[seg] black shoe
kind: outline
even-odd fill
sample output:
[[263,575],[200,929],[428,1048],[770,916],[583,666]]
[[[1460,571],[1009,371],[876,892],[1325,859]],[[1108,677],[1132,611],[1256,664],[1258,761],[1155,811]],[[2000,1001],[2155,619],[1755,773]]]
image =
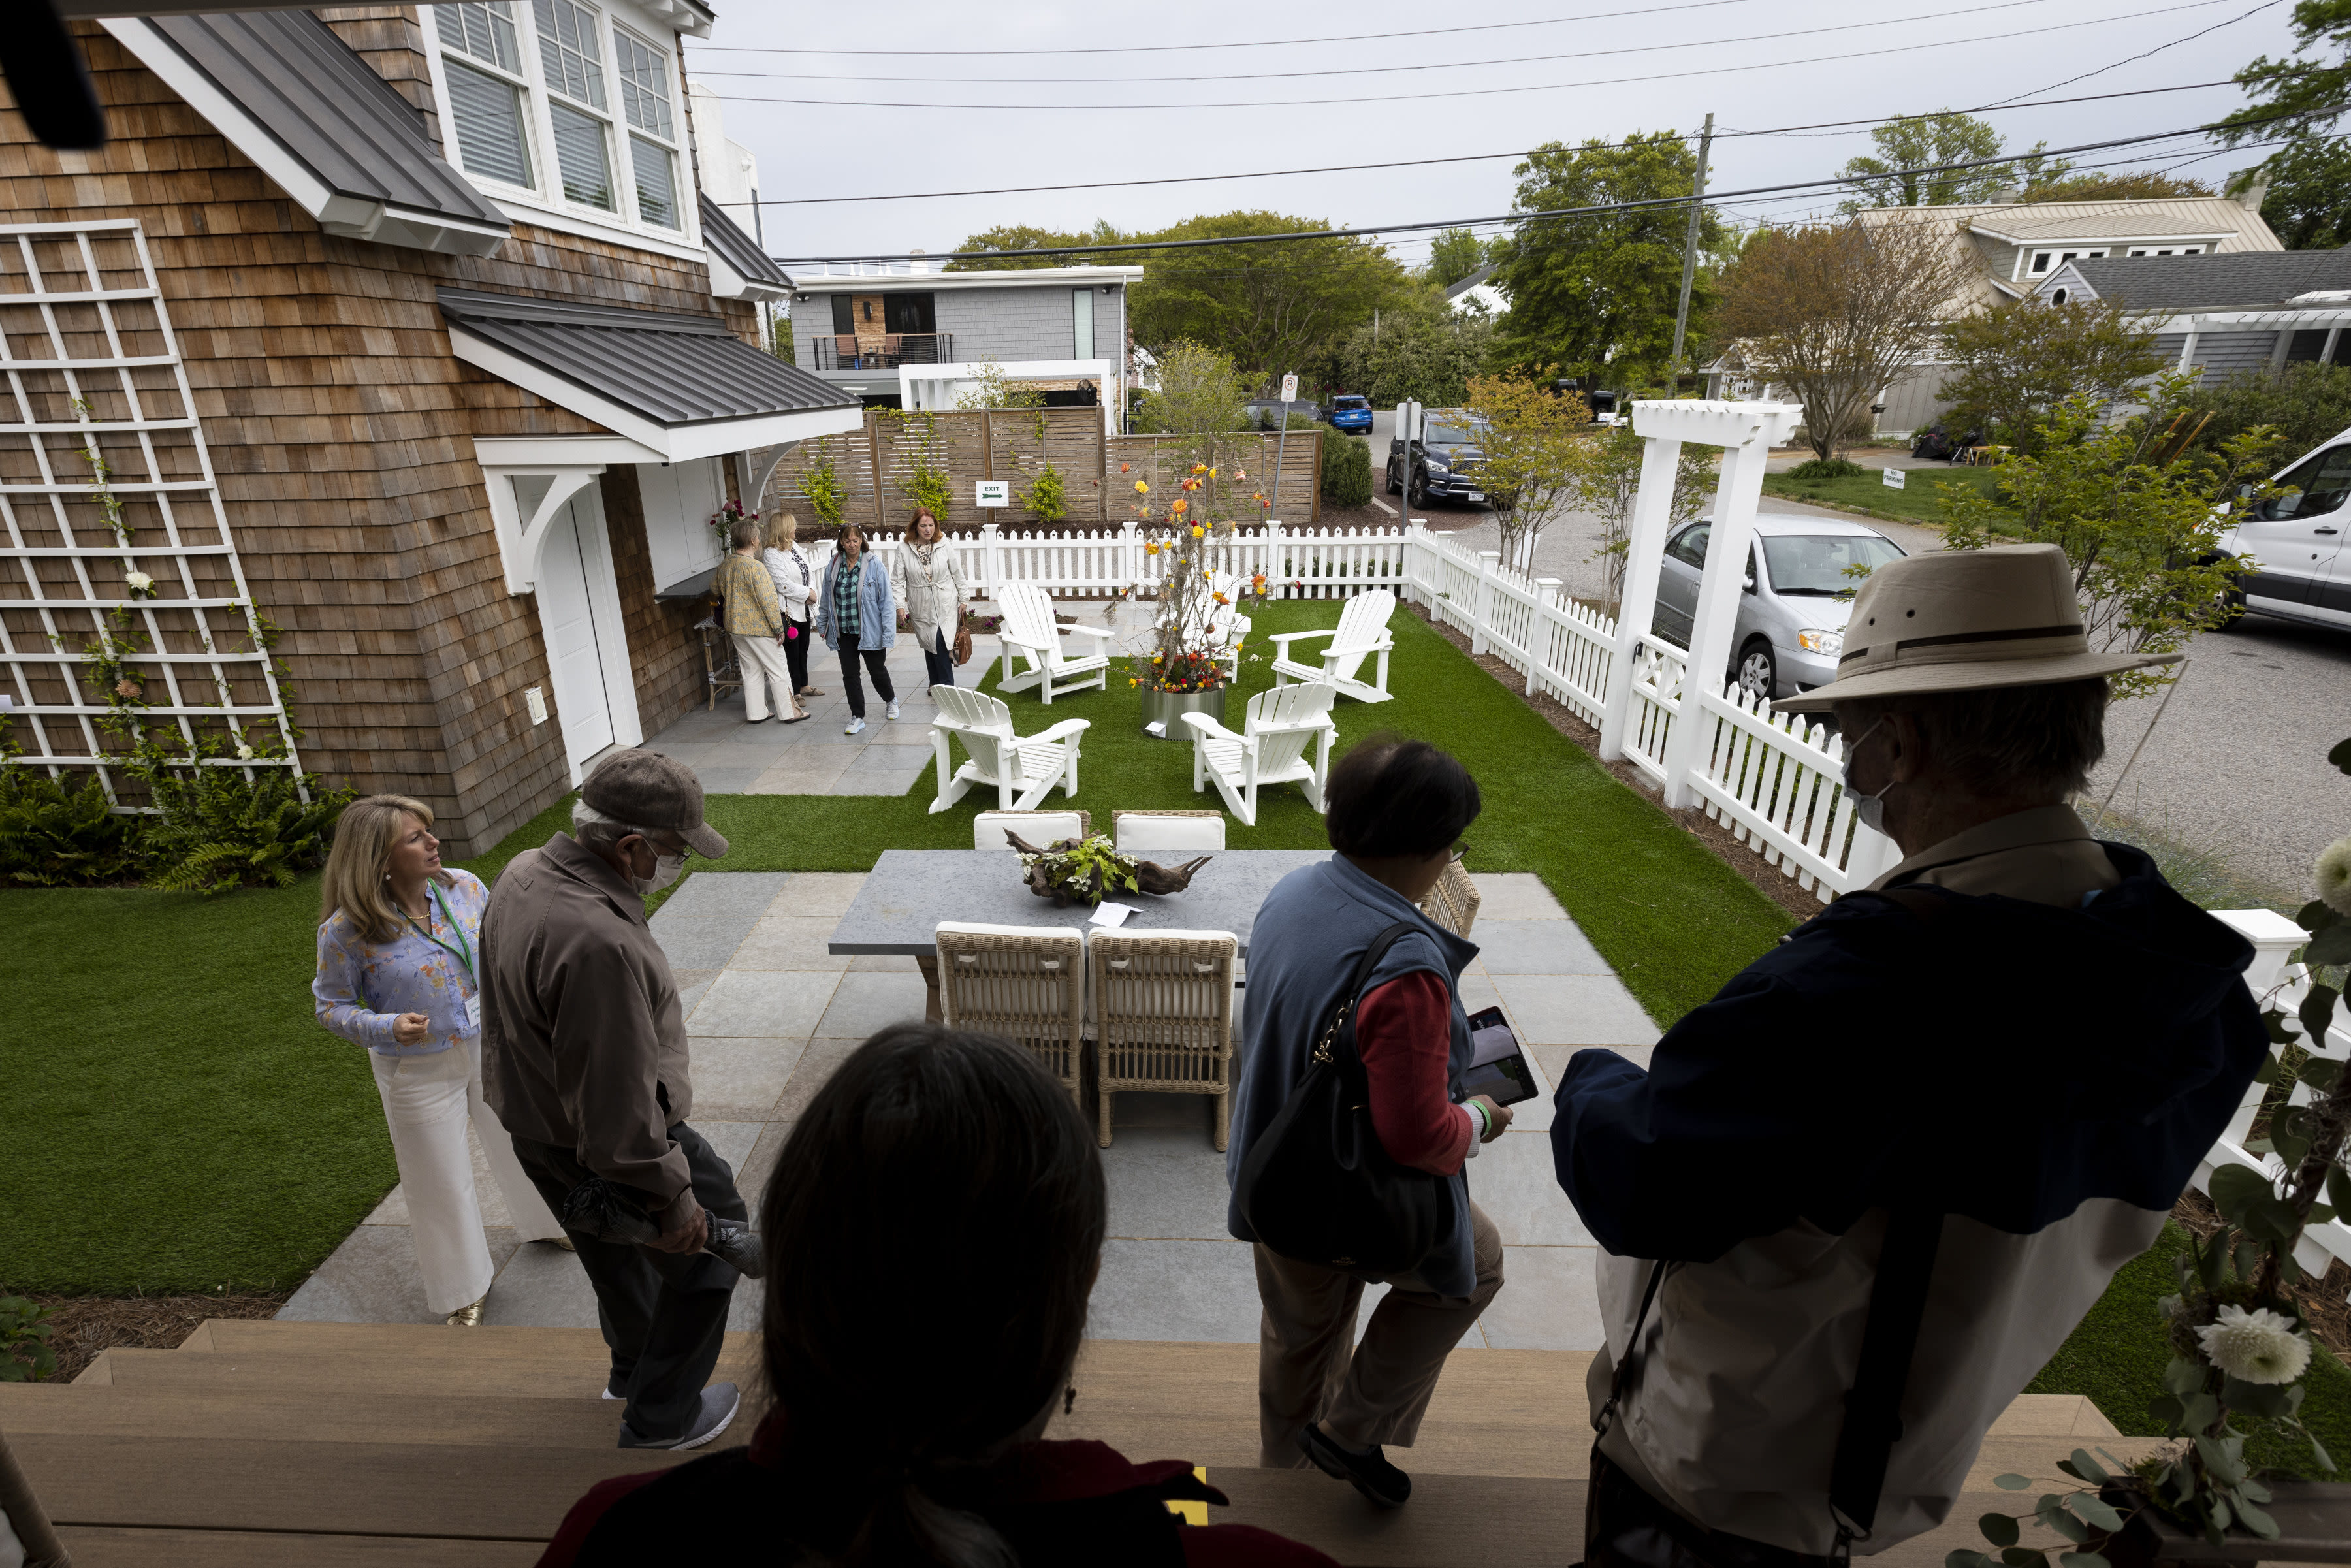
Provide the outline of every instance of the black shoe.
[[701,1394],[699,1409],[688,1431],[680,1437],[666,1438],[648,1438],[641,1437],[623,1420],[618,1445],[620,1448],[692,1449],[711,1442],[726,1430],[739,1409],[740,1395],[735,1383],[721,1383],[707,1386]]
[[1333,1478],[1348,1480],[1364,1497],[1380,1508],[1399,1508],[1408,1500],[1411,1491],[1411,1478],[1386,1460],[1381,1448],[1375,1445],[1366,1453],[1357,1454],[1343,1447],[1320,1430],[1319,1425],[1311,1424],[1300,1431],[1296,1443],[1316,1467]]

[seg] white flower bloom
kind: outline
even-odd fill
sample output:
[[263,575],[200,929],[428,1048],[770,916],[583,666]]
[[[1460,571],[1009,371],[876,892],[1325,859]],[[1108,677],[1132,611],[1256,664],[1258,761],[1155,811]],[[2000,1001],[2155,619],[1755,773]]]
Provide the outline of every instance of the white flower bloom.
[[127,573],[125,580],[128,587],[135,593],[143,593],[153,588],[153,580],[152,577],[142,572],[133,570]]
[[2220,1308],[2218,1322],[2195,1331],[2209,1361],[2226,1374],[2252,1384],[2276,1385],[2292,1383],[2305,1372],[2312,1354],[2307,1338],[2294,1332],[2292,1320],[2263,1308],[2250,1312],[2231,1304]]
[[247,744],[241,744],[236,747],[235,754],[239,760],[251,760],[256,755],[255,748]]
[[2318,897],[2338,914],[2351,917],[2351,836],[2336,841],[2320,853],[2313,869]]

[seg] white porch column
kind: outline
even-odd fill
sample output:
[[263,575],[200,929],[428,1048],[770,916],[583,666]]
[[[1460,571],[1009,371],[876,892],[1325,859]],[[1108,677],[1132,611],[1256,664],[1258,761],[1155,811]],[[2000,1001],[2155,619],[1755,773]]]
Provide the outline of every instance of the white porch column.
[[1654,615],[1665,537],[1668,526],[1675,474],[1683,443],[1677,435],[1650,435],[1639,427],[1646,404],[1635,403],[1636,429],[1648,437],[1628,532],[1627,555],[1597,755],[1604,761],[1623,757],[1623,738],[1631,714],[1634,646],[1647,636]]

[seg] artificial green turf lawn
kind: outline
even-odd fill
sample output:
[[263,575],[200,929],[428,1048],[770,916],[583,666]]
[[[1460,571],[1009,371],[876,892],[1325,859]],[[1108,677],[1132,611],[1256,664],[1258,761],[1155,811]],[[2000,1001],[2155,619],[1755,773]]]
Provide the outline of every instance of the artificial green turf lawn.
[[[2148,1403],[2162,1391],[2162,1375],[2173,1354],[2157,1319],[2156,1302],[2179,1291],[2173,1260],[2189,1249],[2187,1232],[2168,1223],[2157,1245],[2120,1270],[2101,1298],[2027,1391],[2087,1395],[2121,1433],[2130,1436],[2162,1436],[2162,1430],[2147,1416]],[[2323,1352],[2313,1359],[2303,1416],[2339,1465],[2351,1451],[2351,1372]],[[2308,1446],[2272,1434],[2257,1439],[2251,1449],[2257,1463],[2283,1469],[2308,1469]]]
[[[0,890],[0,922],[19,983],[0,1015],[0,1289],[112,1293],[291,1286],[316,1266],[391,1188],[397,1176],[366,1060],[313,1021],[310,1000],[316,876],[285,891],[245,891],[219,900],[141,891]],[[1336,705],[1342,747],[1382,728],[1428,738],[1458,755],[1480,781],[1486,811],[1468,834],[1472,871],[1538,873],[1662,1027],[1705,999],[1786,929],[1789,918],[1651,803],[1627,788],[1408,612],[1395,616],[1391,703]],[[883,848],[968,847],[972,815],[995,800],[977,790],[946,813],[928,813],[935,780],[927,772],[906,797],[723,796],[709,800],[709,819],[733,841],[726,870],[866,871]],[[1217,806],[1217,796],[1192,792],[1190,747],[1141,736],[1134,694],[1120,679],[1109,689],[1060,698],[1048,712],[1031,693],[1010,698],[1018,724],[1029,734],[1064,717],[1089,717],[1077,799],[1106,831],[1111,810]],[[1292,786],[1265,790],[1256,829],[1228,821],[1233,848],[1323,848],[1323,823]],[[1267,632],[1336,624],[1337,601],[1301,601],[1262,607],[1250,651],[1270,653]],[[564,824],[559,805],[467,866],[486,878]],[[1238,727],[1246,696],[1271,684],[1267,664],[1246,664],[1228,716]]]
[[1938,482],[1970,486],[1990,496],[1997,470],[1990,467],[1921,468],[1908,471],[1905,489],[1886,488],[1877,470],[1886,465],[1875,464],[1865,476],[1826,480],[1797,479],[1782,473],[1767,474],[1763,481],[1764,494],[1792,500],[1830,504],[1890,520],[1930,524],[1941,521]]

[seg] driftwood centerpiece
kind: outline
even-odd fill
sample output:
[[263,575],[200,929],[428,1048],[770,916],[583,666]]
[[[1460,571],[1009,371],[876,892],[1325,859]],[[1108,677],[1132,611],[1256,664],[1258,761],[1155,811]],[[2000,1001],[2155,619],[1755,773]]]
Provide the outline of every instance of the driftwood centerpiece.
[[1174,894],[1186,888],[1194,873],[1214,857],[1202,856],[1171,868],[1119,853],[1106,834],[1086,839],[1066,838],[1040,850],[1007,829],[1007,841],[1021,855],[1025,880],[1034,895],[1052,898],[1058,907],[1079,902],[1093,907],[1114,891],[1134,891],[1154,894]]

